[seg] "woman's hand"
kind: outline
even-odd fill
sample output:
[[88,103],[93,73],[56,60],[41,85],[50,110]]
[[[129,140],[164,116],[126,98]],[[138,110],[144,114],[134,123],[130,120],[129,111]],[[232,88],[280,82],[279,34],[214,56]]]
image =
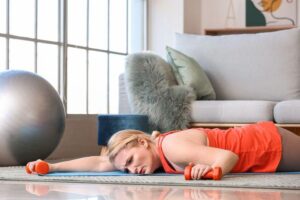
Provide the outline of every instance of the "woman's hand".
[[27,173],[30,174],[36,174],[35,170],[35,166],[37,162],[41,161],[39,158],[38,160],[29,162],[27,163],[26,168],[25,168]]
[[38,160],[27,163],[26,167],[25,168],[26,172],[29,174],[38,174],[42,175],[47,174],[50,170],[50,164],[42,160],[38,159]]
[[194,180],[198,180],[202,178],[205,174],[212,170],[212,167],[210,165],[200,164],[196,164],[190,163],[190,165],[193,165],[191,172],[191,178]]

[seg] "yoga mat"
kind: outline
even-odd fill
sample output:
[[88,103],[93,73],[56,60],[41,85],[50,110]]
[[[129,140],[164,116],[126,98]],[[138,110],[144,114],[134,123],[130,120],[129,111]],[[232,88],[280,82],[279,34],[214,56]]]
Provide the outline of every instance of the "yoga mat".
[[[146,174],[132,174],[119,171],[113,171],[111,172],[56,172],[50,173],[44,176],[150,176]],[[175,174],[159,173],[150,174],[153,176],[168,176],[173,175]]]
[[84,175],[80,176],[46,176],[30,175],[25,173],[25,167],[0,167],[0,180],[5,181],[16,181],[49,182],[78,183],[110,184],[146,185],[167,186],[178,186],[201,187],[220,187],[243,188],[257,188],[264,189],[262,188],[275,189],[291,189],[300,190],[300,173],[262,173],[230,174],[223,177],[222,180],[217,181],[209,180],[199,180],[185,181],[183,175],[160,176],[150,175],[143,176],[143,175],[135,176],[137,175],[105,176],[88,176]]
[[[151,174],[133,174],[127,173],[120,171],[113,171],[111,172],[53,172],[46,175],[45,176],[86,176],[174,176],[177,174],[170,174],[159,172]],[[300,172],[278,172],[276,173],[235,173],[232,175],[257,175],[278,174],[300,174]]]

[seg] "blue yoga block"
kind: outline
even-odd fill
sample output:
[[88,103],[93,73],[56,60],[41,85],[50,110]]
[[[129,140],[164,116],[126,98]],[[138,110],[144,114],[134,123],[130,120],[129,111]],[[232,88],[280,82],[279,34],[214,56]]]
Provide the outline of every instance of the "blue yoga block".
[[126,115],[98,115],[98,144],[101,145],[107,145],[107,143],[110,137],[115,133],[121,130],[128,129],[132,129],[139,130],[144,132],[149,133],[149,129],[148,116],[146,115],[135,115],[130,114]]

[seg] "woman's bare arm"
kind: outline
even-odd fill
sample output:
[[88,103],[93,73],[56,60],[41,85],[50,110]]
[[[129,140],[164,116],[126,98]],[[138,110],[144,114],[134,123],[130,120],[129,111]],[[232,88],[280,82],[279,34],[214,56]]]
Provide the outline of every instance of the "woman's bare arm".
[[190,163],[208,165],[212,167],[221,167],[222,169],[223,175],[229,173],[234,167],[238,160],[238,156],[234,153],[230,151],[217,148],[209,147],[196,140],[192,140],[184,138],[183,137],[179,138],[173,137],[174,138],[169,137],[171,138],[165,139],[163,149],[166,157],[172,162],[177,164],[183,168]]
[[98,172],[105,171],[111,171],[116,170],[114,166],[112,165],[107,156],[92,156],[88,157],[85,157],[72,160],[53,164],[50,165],[50,171],[100,171]]
[[[97,172],[112,171],[117,170],[109,160],[108,156],[91,156],[89,157],[85,157],[72,160],[55,163],[51,164],[52,163],[48,163],[49,165],[49,172],[68,171],[93,171]],[[31,170],[34,169],[34,166],[36,162],[31,162],[29,166]]]

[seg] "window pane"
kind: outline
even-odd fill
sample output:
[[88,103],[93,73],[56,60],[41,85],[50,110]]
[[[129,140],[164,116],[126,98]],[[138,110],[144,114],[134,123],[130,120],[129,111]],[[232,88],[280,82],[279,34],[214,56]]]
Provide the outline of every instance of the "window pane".
[[144,8],[145,0],[129,0],[128,23],[128,49],[128,53],[132,53],[139,52],[143,50],[144,50],[145,29],[144,25],[145,17]]
[[38,1],[38,38],[47,40],[58,41],[58,0],[42,0]]
[[71,0],[73,1],[68,1],[68,43],[81,46],[85,46],[87,45],[86,41],[87,25],[87,1],[85,0]]
[[67,90],[67,98],[68,102],[67,106],[67,110],[69,114],[86,114],[86,86],[87,81],[86,78],[87,78],[86,73],[86,51],[81,49],[72,48],[68,48],[68,73],[67,77],[68,81]]
[[109,92],[110,102],[110,113],[115,114],[117,114],[119,109],[119,101],[118,103],[119,95],[119,87],[118,82],[119,84],[119,78],[120,74],[124,73],[125,69],[125,56],[118,55],[114,54],[110,54],[109,58],[110,66],[110,73],[109,78],[110,78],[109,82],[110,86]]
[[51,83],[54,88],[58,91],[58,47],[55,45],[48,44],[38,43],[37,64],[37,73],[43,77]]
[[14,39],[10,39],[10,48],[9,53],[10,51],[9,58],[10,64],[9,68],[12,69],[18,69],[25,70],[29,71],[34,72],[34,43],[29,41],[18,40]]
[[103,49],[107,50],[107,31],[108,25],[107,27],[108,21],[108,15],[107,17],[108,11],[108,5],[106,0],[90,0],[89,3],[89,46],[93,48]]
[[11,34],[16,35],[28,37],[34,37],[34,28],[35,18],[34,20],[35,12],[35,0],[25,0],[27,1],[21,0],[10,0],[10,32]]
[[5,38],[1,38],[0,36],[0,71],[5,70],[6,68],[6,40]]
[[7,4],[6,6],[6,0],[0,0],[0,33],[6,33],[6,19],[7,21],[6,14],[7,16],[6,8]]
[[98,114],[103,113],[101,114],[107,113],[107,53],[96,52],[94,51],[90,51],[89,54],[89,108],[89,114]]
[[127,15],[126,6],[127,8],[126,2],[128,1],[122,0],[123,1],[117,0],[110,0],[110,34],[109,39],[110,47],[109,47],[111,51],[114,51],[126,53],[127,39],[127,27],[126,29],[127,23]]

